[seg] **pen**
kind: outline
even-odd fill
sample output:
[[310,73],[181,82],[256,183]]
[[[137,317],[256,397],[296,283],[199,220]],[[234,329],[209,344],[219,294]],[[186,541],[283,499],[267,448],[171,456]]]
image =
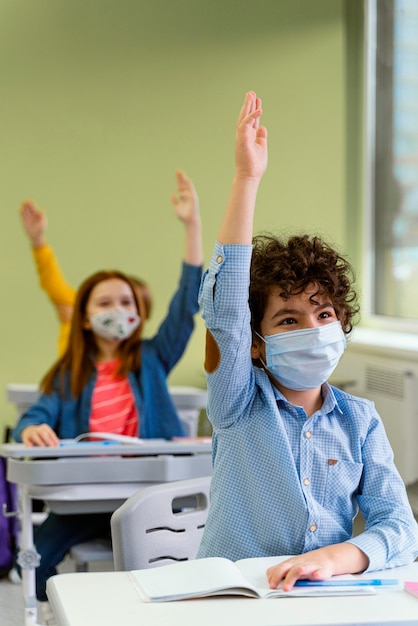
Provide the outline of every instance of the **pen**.
[[298,580],[295,582],[295,586],[302,587],[327,586],[392,586],[400,584],[398,579],[338,579],[334,580],[330,579],[331,580],[320,580],[316,581],[310,580]]

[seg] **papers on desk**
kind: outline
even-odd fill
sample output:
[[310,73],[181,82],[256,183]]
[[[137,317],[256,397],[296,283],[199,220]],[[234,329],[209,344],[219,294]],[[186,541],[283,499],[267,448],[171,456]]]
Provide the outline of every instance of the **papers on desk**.
[[[69,442],[73,443],[82,443],[86,442],[90,443],[95,442],[101,442],[108,443],[108,442],[124,444],[142,445],[149,440],[136,437],[106,432],[88,432],[79,435]],[[193,445],[204,445],[211,444],[212,438],[210,437],[194,437],[178,436],[171,439],[174,442],[179,442],[184,445],[190,444]],[[163,441],[167,441],[164,439],[153,439],[154,442]]]
[[88,442],[102,440],[106,442],[108,441],[117,443],[126,444],[143,445],[144,440],[137,437],[128,436],[120,434],[105,432],[89,432],[78,435],[71,443],[79,443],[87,440]]
[[373,585],[365,586],[356,584],[360,578],[348,575],[335,577],[330,581],[344,580],[345,584],[295,587],[288,593],[279,588],[275,590],[268,588],[266,569],[290,557],[253,558],[240,560],[235,563],[225,558],[207,558],[181,562],[155,568],[131,571],[129,574],[139,595],[144,602],[162,602],[223,595],[236,595],[254,598],[279,598],[315,596],[372,595],[376,593]]

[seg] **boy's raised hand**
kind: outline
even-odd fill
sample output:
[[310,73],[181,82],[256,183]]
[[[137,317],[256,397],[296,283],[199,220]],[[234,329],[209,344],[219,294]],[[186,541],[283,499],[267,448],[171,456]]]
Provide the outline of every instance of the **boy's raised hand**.
[[22,204],[20,211],[24,228],[34,247],[39,247],[45,244],[45,237],[44,237],[47,225],[47,221],[44,212],[37,208],[34,202],[30,200],[26,200]]
[[199,202],[197,193],[191,179],[181,170],[176,170],[176,178],[178,195],[172,194],[171,198],[175,210],[178,217],[182,222],[187,223],[196,220],[199,216]]
[[253,233],[253,220],[258,186],[267,167],[268,158],[267,143],[267,130],[264,126],[260,126],[260,117],[262,113],[261,100],[254,91],[248,91],[246,95],[237,120],[235,138],[235,172],[225,213],[218,234],[218,241],[222,244],[251,244]]
[[236,127],[235,149],[236,175],[246,178],[261,178],[266,170],[268,160],[267,139],[267,130],[264,126],[260,126],[260,119],[262,112],[262,102],[253,90],[246,93],[244,102],[240,111]]

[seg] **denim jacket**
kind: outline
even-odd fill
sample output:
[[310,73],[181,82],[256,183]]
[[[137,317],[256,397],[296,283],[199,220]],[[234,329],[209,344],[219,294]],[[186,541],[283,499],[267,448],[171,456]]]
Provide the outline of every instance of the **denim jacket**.
[[[153,338],[141,341],[141,364],[139,372],[129,372],[128,378],[134,397],[140,423],[138,436],[142,438],[162,438],[169,439],[174,436],[181,436],[185,434],[177,413],[167,385],[167,376],[183,354],[194,327],[194,315],[198,310],[198,292],[200,283],[202,267],[189,265],[184,261],[179,286],[171,301],[167,315]],[[71,438],[88,431],[92,396],[97,376],[95,371],[78,398],[74,398],[69,391],[69,380],[66,384],[68,390],[63,398],[57,389],[48,395],[42,394],[36,404],[23,414],[12,433],[14,440],[20,442],[22,432],[27,426],[48,423],[60,438]]]

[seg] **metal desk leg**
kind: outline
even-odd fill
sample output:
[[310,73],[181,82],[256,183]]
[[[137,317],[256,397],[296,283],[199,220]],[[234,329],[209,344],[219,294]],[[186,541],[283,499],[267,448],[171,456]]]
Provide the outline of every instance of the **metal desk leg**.
[[36,551],[33,539],[32,512],[32,501],[27,493],[27,489],[25,485],[19,485],[18,492],[19,513],[20,525],[20,537],[17,561],[21,568],[22,584],[25,612],[25,626],[31,626],[37,623],[35,568],[39,565],[40,559],[39,555]]

